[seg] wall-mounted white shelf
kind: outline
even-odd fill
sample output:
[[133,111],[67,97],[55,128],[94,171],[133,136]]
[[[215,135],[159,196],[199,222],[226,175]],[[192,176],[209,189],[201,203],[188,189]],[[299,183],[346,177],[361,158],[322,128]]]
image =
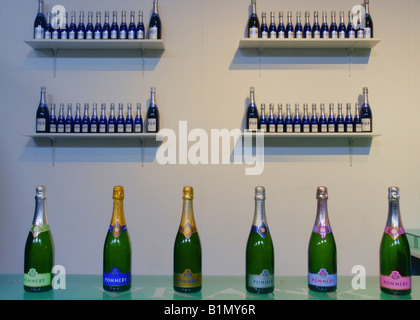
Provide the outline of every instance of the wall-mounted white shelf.
[[[159,133],[37,133],[35,134],[27,134],[26,136],[31,138],[36,141],[43,140],[48,140],[51,142],[52,150],[52,165],[55,166],[55,149],[59,140],[70,142],[76,142],[76,146],[90,146],[94,147],[100,144],[108,147],[113,146],[120,147],[124,145],[122,142],[131,142],[128,146],[141,147],[141,162],[143,167],[144,159],[143,147],[146,142],[153,145],[157,145],[164,141],[164,136],[159,135]],[[138,140],[138,144],[134,143]]]
[[271,49],[345,49],[349,50],[360,49],[371,49],[377,45],[380,41],[379,39],[298,39],[294,38],[280,39],[262,39],[260,38],[256,39],[242,38],[239,42],[239,49],[265,49]]
[[54,51],[63,50],[165,50],[163,40],[150,40],[146,39],[140,40],[73,40],[53,39],[51,40],[28,40],[24,42],[36,50],[50,50]]
[[[349,133],[330,132],[326,133],[303,133],[305,132],[297,133],[269,133],[267,132],[263,135],[265,139],[274,139],[278,140],[287,139],[329,139],[333,138],[354,139],[361,139],[372,138],[380,136],[380,134],[372,133],[371,132]],[[250,131],[244,131],[242,134],[243,136],[252,134],[254,136],[258,135],[262,135],[262,132],[258,132],[258,133]]]

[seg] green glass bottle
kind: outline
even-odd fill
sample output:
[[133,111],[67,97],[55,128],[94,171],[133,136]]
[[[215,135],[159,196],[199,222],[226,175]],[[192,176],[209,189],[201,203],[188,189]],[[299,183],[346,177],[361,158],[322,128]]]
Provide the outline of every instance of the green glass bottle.
[[53,241],[47,218],[46,205],[47,192],[45,186],[37,186],[35,198],[35,212],[31,229],[28,235],[25,248],[24,265],[24,289],[29,292],[38,292],[47,291],[52,289],[52,270],[54,263],[54,248]]
[[317,212],[314,227],[310,238],[308,250],[308,286],[310,290],[321,292],[334,292],[337,288],[337,255],[336,246],[329,220],[327,207],[328,193],[326,187],[320,186],[317,190],[316,196],[317,200]]
[[105,241],[103,255],[103,286],[104,290],[118,292],[129,290],[131,287],[131,245],[126,223],[123,206],[124,194],[124,190],[122,186],[115,186],[113,190],[113,212],[109,229]]
[[201,290],[202,286],[202,263],[201,244],[194,217],[193,206],[193,200],[194,196],[192,187],[187,186],[183,188],[183,204],[182,215],[178,232],[177,233],[174,245],[174,271],[173,282],[174,290],[180,292],[197,292]]
[[265,188],[261,186],[255,187],[255,204],[254,217],[246,248],[246,277],[245,281],[246,289],[248,292],[260,294],[273,292],[274,288],[274,249],[270,232],[268,227],[265,208]]
[[403,226],[401,218],[399,202],[400,197],[399,188],[395,187],[389,187],[388,192],[389,210],[386,225],[380,246],[380,287],[382,292],[394,295],[407,295],[411,293],[411,257],[409,244]]

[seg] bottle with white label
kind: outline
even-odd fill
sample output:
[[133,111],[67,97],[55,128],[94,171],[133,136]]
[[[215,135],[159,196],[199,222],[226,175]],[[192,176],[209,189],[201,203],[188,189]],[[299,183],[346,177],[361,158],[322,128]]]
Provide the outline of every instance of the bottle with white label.
[[64,20],[62,24],[63,28],[60,29],[60,39],[67,40],[68,38],[68,32],[69,28],[68,21],[68,14],[67,10],[63,16],[63,18]]
[[317,107],[315,103],[313,103],[312,106],[312,112],[310,124],[311,124],[311,132],[313,133],[317,133],[319,130],[319,121],[317,115],[317,110],[316,112]]
[[325,113],[325,105],[322,103],[321,102],[320,109],[320,115],[318,128],[319,128],[318,132],[324,133],[328,132],[328,126],[327,119]]
[[380,287],[382,292],[393,295],[407,295],[411,293],[411,260],[410,247],[404,229],[402,222],[399,203],[400,199],[399,187],[390,187],[388,190],[388,199],[389,205],[387,221],[380,245]]
[[134,132],[137,133],[142,133],[143,131],[143,121],[141,113],[141,103],[137,103],[137,108],[136,117],[134,121]]
[[274,105],[272,102],[269,107],[269,115],[267,127],[268,130],[267,131],[271,133],[275,133],[276,131],[276,120],[274,116]]
[[107,104],[103,103],[101,105],[101,115],[99,121],[99,133],[107,133],[108,129],[108,123],[106,115],[106,105]]
[[261,106],[260,126],[261,131],[263,132],[267,132],[267,120],[265,112],[265,103],[262,103]]
[[50,115],[49,120],[50,131],[48,132],[55,133],[57,132],[57,121],[55,112],[56,106],[53,102],[51,105],[51,111]]
[[72,105],[70,102],[67,107],[67,115],[65,123],[65,133],[72,133],[73,131],[73,125],[74,123],[72,113]]
[[145,37],[145,29],[143,19],[143,11],[141,10],[139,10],[138,18],[138,22],[136,30],[136,38],[139,39],[144,39]]
[[147,113],[147,132],[150,133],[157,133],[159,130],[159,124],[160,120],[158,107],[156,103],[156,88],[152,86],[151,91],[151,96],[149,105]]
[[255,205],[254,216],[250,233],[248,239],[246,249],[246,256],[245,285],[248,292],[260,294],[265,294],[273,292],[274,288],[274,265],[275,261],[274,256],[274,248],[266,217],[265,202],[265,188],[261,186],[255,187]]
[[301,21],[301,13],[299,10],[296,14],[296,18],[295,33],[295,38],[301,39],[302,37],[303,39],[303,29]]
[[354,131],[354,127],[353,120],[351,112],[351,103],[347,103],[346,107],[347,109],[347,114],[345,120],[345,132],[352,132]]
[[278,113],[276,126],[277,128],[277,132],[282,133],[284,132],[284,120],[282,112],[282,105],[280,102],[278,105]]
[[45,35],[45,31],[47,20],[46,22],[46,18],[44,14],[44,0],[38,0],[38,12],[35,19],[34,24],[34,39],[44,39]]
[[336,121],[336,132],[343,133],[345,130],[345,126],[344,119],[342,111],[342,103],[338,103],[338,113]]
[[111,33],[111,29],[109,21],[109,11],[105,11],[104,22],[102,29],[102,39],[106,40],[109,39],[110,39]]
[[255,91],[254,87],[250,87],[250,96],[249,103],[247,111],[246,128],[248,130],[252,131],[256,131],[261,128],[260,127],[260,122],[259,115],[256,103],[255,102]]
[[80,11],[79,16],[79,22],[77,30],[77,39],[86,39],[86,29],[84,23],[84,12],[82,11]]
[[364,25],[362,25],[362,22],[361,11],[358,11],[357,14],[357,20],[356,37],[359,38],[364,38]]
[[302,120],[302,132],[307,133],[311,132],[310,131],[310,121],[308,113],[308,105],[306,104],[304,104],[304,112]]
[[252,0],[251,3],[252,8],[252,12],[248,20],[248,38],[254,39],[259,37],[259,32],[260,26],[258,17],[256,9],[256,0]]
[[57,133],[64,133],[65,131],[65,125],[64,108],[64,104],[62,103],[60,103],[59,110],[59,115],[57,121]]
[[328,132],[335,132],[336,130],[336,122],[334,112],[334,104],[332,103],[330,103],[329,108],[328,126]]
[[360,108],[358,103],[356,103],[355,106],[355,114],[354,118],[353,125],[354,132],[362,132],[362,122],[360,116]]
[[81,133],[82,122],[81,113],[81,105],[80,103],[76,103],[76,113],[74,118],[73,127],[73,132],[76,133]]
[[116,125],[115,108],[115,104],[113,103],[111,103],[110,108],[110,113],[108,121],[108,133],[116,133]]
[[319,39],[321,36],[321,30],[319,22],[318,11],[314,11],[314,23],[312,29],[312,38],[317,39]]
[[285,34],[286,38],[294,38],[294,29],[292,21],[292,12],[290,11],[288,11],[287,16],[287,22]]
[[41,87],[41,95],[39,104],[37,109],[36,118],[36,132],[39,133],[45,133],[49,132],[49,111],[48,107],[46,103],[46,87]]
[[53,31],[51,23],[52,16],[51,18],[51,12],[47,12],[47,21],[44,34],[44,38],[47,40],[48,40],[52,39],[52,35]]
[[299,112],[299,104],[295,104],[295,115],[293,123],[294,132],[296,133],[300,133],[301,131],[301,127],[302,123],[301,118]]
[[101,17],[101,13],[102,12],[98,11],[96,13],[96,22],[94,30],[94,39],[97,40],[101,40],[102,38],[102,28]]
[[329,34],[330,38],[334,39],[338,38],[338,29],[336,21],[336,13],[337,12],[333,11],[331,13],[331,23],[329,31],[331,33]]
[[341,40],[342,39],[346,38],[346,28],[344,15],[344,11],[340,11],[340,22],[338,28],[338,36]]
[[133,123],[134,125],[132,114],[132,105],[133,104],[129,103],[127,105],[127,114],[125,122],[125,132],[128,133],[132,133],[133,131]]
[[113,21],[110,28],[110,39],[115,40],[119,38],[119,28],[117,18],[117,12],[115,9],[113,12]]
[[374,37],[373,32],[373,22],[370,14],[369,5],[369,0],[364,0],[365,12],[365,24],[364,28],[365,34],[365,38],[372,38]]
[[279,22],[277,30],[277,37],[281,39],[284,39],[285,37],[285,28],[283,18],[283,13],[281,10],[279,13]]
[[329,219],[327,205],[328,196],[327,187],[321,186],[317,188],[316,196],[317,202],[317,211],[314,225],[309,242],[308,251],[308,286],[310,290],[321,292],[331,292],[337,290],[337,253],[336,246]]
[[90,132],[93,133],[97,133],[99,128],[99,120],[97,114],[97,103],[93,103],[93,107],[92,116],[90,120]]
[[293,133],[293,120],[291,112],[291,108],[290,104],[286,104],[286,115],[284,128],[286,133]]
[[303,37],[306,38],[312,38],[312,30],[310,22],[310,13],[311,12],[307,11],[305,13],[305,23],[303,31]]
[[135,11],[131,11],[130,14],[130,22],[128,28],[128,38],[129,40],[133,40],[136,39],[136,33],[135,16]]
[[71,13],[71,18],[70,25],[68,31],[68,39],[73,40],[77,38],[77,32],[76,17],[76,13],[77,12],[73,11]]
[[265,39],[269,38],[268,37],[268,27],[266,21],[266,12],[262,12],[262,21],[260,33],[260,38]]
[[119,108],[117,120],[117,132],[120,133],[124,133],[125,131],[125,121],[123,113],[123,104],[121,103],[119,103]]
[[346,33],[346,38],[348,38],[352,39],[356,38],[356,32],[355,27],[353,21],[353,12],[350,10],[348,13],[348,23]]
[[149,39],[154,40],[161,39],[162,37],[162,25],[160,17],[158,11],[158,0],[154,0],[153,3],[153,12],[150,19],[149,24]]
[[275,22],[275,13],[272,11],[271,10],[270,17],[269,35],[269,38],[277,38],[277,28]]
[[327,12],[325,11],[322,12],[322,17],[323,21],[322,23],[320,32],[321,38],[329,38],[329,29],[327,19]]
[[84,116],[83,116],[81,129],[82,133],[90,133],[90,124],[89,109],[89,105],[90,104],[86,103],[84,105]]
[[360,116],[362,123],[362,132],[372,132],[372,113],[370,105],[368,99],[368,88],[364,86],[363,90],[363,94],[364,98],[363,103],[360,109]]
[[126,12],[124,9],[121,14],[122,14],[121,24],[119,30],[119,39],[126,40],[128,36],[128,31],[126,19]]

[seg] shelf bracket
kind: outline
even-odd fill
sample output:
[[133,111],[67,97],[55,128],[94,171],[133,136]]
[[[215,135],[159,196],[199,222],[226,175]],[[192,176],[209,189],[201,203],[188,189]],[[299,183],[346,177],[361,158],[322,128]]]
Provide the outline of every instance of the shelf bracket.
[[141,74],[142,79],[144,79],[145,65],[145,51],[142,46],[140,49],[140,53],[141,63],[142,64],[141,68],[142,76]]
[[139,140],[140,145],[141,159],[141,167],[144,167],[144,141],[141,137]]
[[350,167],[353,167],[353,146],[354,138],[349,138],[349,153]]
[[261,79],[262,75],[262,58],[264,49],[262,47],[258,47],[257,50],[257,51],[259,58],[259,76]]
[[51,138],[52,155],[52,166],[55,167],[56,153],[56,140],[55,138]]
[[53,54],[53,77],[56,78],[57,64],[57,59],[58,49],[53,48],[52,50]]
[[354,46],[353,44],[353,46],[347,49],[348,62],[349,66],[349,78],[351,78],[352,66],[352,56],[355,44]]

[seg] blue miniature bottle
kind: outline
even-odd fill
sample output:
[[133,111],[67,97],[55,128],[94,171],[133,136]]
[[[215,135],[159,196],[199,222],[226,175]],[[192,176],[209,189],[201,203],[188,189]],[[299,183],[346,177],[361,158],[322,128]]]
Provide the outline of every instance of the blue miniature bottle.
[[302,132],[307,133],[311,132],[311,126],[308,111],[308,105],[306,104],[304,104],[304,114],[302,120]]
[[81,129],[82,133],[90,133],[90,129],[91,123],[89,115],[89,105],[90,104],[86,103],[84,105],[84,114],[83,116]]
[[321,38],[329,38],[329,29],[327,21],[327,12],[323,11],[322,15],[323,21],[321,27],[321,32],[320,30]]
[[73,132],[76,133],[81,133],[82,118],[81,115],[81,107],[80,103],[77,103],[76,106],[76,112],[73,123]]
[[85,33],[87,41],[88,40],[92,40],[94,38],[94,34],[93,17],[93,13],[94,12],[90,11],[88,13],[88,22],[86,26]]
[[256,131],[261,128],[260,127],[260,121],[259,114],[255,101],[255,91],[254,87],[250,87],[250,97],[248,106],[247,110],[246,125],[246,129],[252,131]]
[[362,12],[358,11],[357,16],[357,27],[355,28],[356,30],[356,38],[364,38],[365,36],[364,30],[364,26],[363,26],[361,21],[362,21],[361,13]]
[[121,24],[119,30],[119,39],[126,40],[128,36],[128,29],[126,19],[126,12],[127,11],[123,10],[121,16],[122,14]]
[[139,39],[144,39],[145,37],[145,29],[143,19],[143,11],[141,10],[139,10],[139,18],[136,30],[136,38]]
[[136,116],[134,122],[134,132],[137,133],[142,133],[143,131],[143,121],[141,113],[141,103],[137,103],[137,109]]
[[277,30],[277,37],[281,39],[284,39],[285,37],[285,28],[283,20],[283,11],[279,12],[279,22]]
[[305,23],[303,31],[303,36],[305,39],[308,38],[312,38],[312,30],[310,22],[310,13],[311,12],[307,11],[305,13]]
[[336,126],[335,131],[341,133],[345,132],[345,126],[344,117],[342,113],[342,104],[340,103],[338,103],[338,113],[336,121]]
[[79,23],[77,29],[77,39],[81,40],[82,39],[86,39],[86,31],[84,23],[84,12],[82,11],[80,11],[79,16]]
[[47,39],[52,39],[53,27],[52,29],[51,20],[51,12],[47,12],[47,20],[45,29],[44,34],[44,38]]
[[117,20],[117,12],[115,9],[113,12],[113,21],[110,28],[110,38],[113,40],[115,40],[119,38],[119,28]]
[[50,118],[48,107],[46,101],[46,87],[41,87],[41,91],[40,100],[37,110],[36,115],[36,132],[39,133],[45,133],[49,132],[49,116]]
[[362,122],[360,116],[360,108],[358,103],[356,103],[355,106],[355,114],[353,124],[354,124],[353,126],[354,132],[358,132],[356,133],[362,132]]
[[290,104],[286,104],[286,114],[285,123],[284,128],[285,126],[285,132],[288,133],[293,133],[293,119],[291,113],[291,108]]
[[101,114],[99,122],[99,133],[107,133],[108,131],[108,121],[106,115],[106,105],[107,104],[103,103],[101,105]]
[[269,28],[268,32],[269,34],[269,38],[277,38],[277,28],[275,22],[275,13],[273,11],[269,14],[271,15],[271,19]]
[[266,12],[262,12],[262,22],[260,30],[260,38],[265,39],[269,38],[268,37],[269,32],[268,27],[266,21]]
[[267,132],[267,124],[268,124],[265,112],[265,105],[263,102],[261,105],[260,128],[262,132]]
[[57,121],[57,133],[64,133],[65,131],[65,124],[64,109],[64,105],[65,104],[61,103],[59,109],[59,115]]
[[123,113],[123,104],[121,103],[119,103],[119,109],[117,121],[117,132],[120,133],[124,133],[125,131],[125,121]]
[[301,13],[299,10],[296,15],[296,19],[295,32],[294,37],[300,39],[303,37],[303,29],[301,21]]
[[277,132],[282,133],[284,132],[284,119],[282,113],[282,104],[278,104],[278,109],[277,126]]
[[312,30],[312,38],[317,39],[321,38],[321,30],[319,22],[318,11],[314,11],[314,22]]
[[99,129],[99,120],[97,114],[97,104],[95,103],[93,103],[93,107],[92,116],[90,122],[90,132],[93,133],[98,133]]
[[312,106],[312,112],[310,124],[311,124],[311,131],[312,133],[316,133],[319,132],[319,120],[318,120],[316,108],[317,108],[315,103],[313,103]]
[[318,126],[319,130],[317,130],[321,133],[325,133],[328,132],[328,126],[327,119],[325,113],[325,106],[326,105],[322,104],[320,106],[320,113],[319,124]]
[[294,118],[293,123],[294,132],[296,133],[300,133],[302,130],[302,121],[299,112],[299,104],[295,104],[295,114]]
[[133,133],[134,125],[134,123],[132,115],[132,105],[133,104],[129,103],[127,105],[127,114],[125,122],[125,132],[128,133]]
[[47,20],[46,22],[46,18],[44,14],[44,0],[38,0],[38,12],[35,19],[34,24],[34,31],[33,35],[34,39],[44,39],[45,35],[45,31]]
[[56,106],[53,102],[51,105],[51,111],[49,119],[49,132],[52,133],[56,133],[57,131],[57,120],[55,112],[56,108]]
[[288,14],[288,22],[287,22],[285,34],[286,38],[293,38],[294,36],[294,29],[292,21],[292,12],[288,11],[287,16]]
[[72,105],[70,102],[67,107],[67,113],[65,125],[65,133],[72,133],[73,131],[73,124],[72,109]]
[[334,112],[334,104],[332,103],[330,103],[329,108],[328,126],[328,132],[335,132],[336,126],[336,122]]
[[329,30],[329,37],[333,39],[337,39],[338,37],[338,29],[336,21],[336,13],[337,12],[333,11],[331,13],[331,24]]
[[64,39],[64,40],[68,39],[68,31],[69,27],[68,22],[68,12],[65,12],[65,15],[63,16],[64,22],[63,20],[62,28],[60,30],[60,39]]
[[150,133],[156,133],[159,131],[160,125],[160,119],[158,107],[156,103],[156,91],[155,87],[151,87],[151,96],[149,105],[147,113],[147,132]]
[[94,31],[94,38],[95,40],[99,40],[102,39],[102,29],[101,16],[101,12],[97,11],[99,12],[96,12],[96,21]]
[[354,27],[353,18],[353,12],[350,10],[348,13],[348,23],[346,31],[346,38],[348,38],[352,39],[356,38],[356,31]]
[[109,11],[105,11],[104,23],[102,29],[102,39],[110,39],[111,33],[111,29],[109,21]]
[[274,116],[274,104],[271,103],[269,107],[269,115],[268,122],[267,126],[269,134],[270,133],[275,133],[276,131],[276,120]]
[[344,11],[340,11],[340,22],[338,28],[338,36],[341,40],[342,39],[346,38],[347,29],[345,24],[344,15]]
[[70,25],[68,31],[68,39],[72,40],[77,39],[77,32],[76,17],[76,13],[77,12],[73,11],[71,13],[71,20]]
[[64,24],[63,25],[64,28],[65,18],[65,14],[63,18],[63,23],[62,23],[61,22],[61,17],[59,9],[56,14],[56,19],[54,19],[54,25],[52,25],[52,39],[56,40],[61,38],[62,31],[61,30],[61,24]]
[[353,125],[353,121],[351,111],[351,104],[349,103],[348,102],[346,106],[347,112],[345,120],[345,132],[353,132],[354,130]]
[[110,113],[108,121],[108,133],[116,133],[116,126],[115,109],[115,104],[113,103],[111,103],[110,108]]
[[136,39],[136,35],[137,31],[136,32],[135,17],[135,11],[131,11],[130,14],[130,22],[128,28],[128,38],[129,40],[133,40]]

